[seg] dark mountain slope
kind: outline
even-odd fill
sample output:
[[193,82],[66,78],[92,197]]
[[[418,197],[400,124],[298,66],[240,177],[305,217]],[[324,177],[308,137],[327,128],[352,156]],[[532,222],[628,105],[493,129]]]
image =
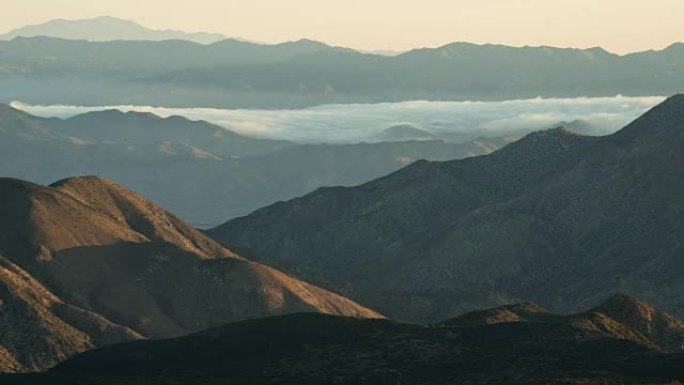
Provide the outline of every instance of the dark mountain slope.
[[533,134],[488,156],[441,163],[419,162],[389,176],[355,188],[319,190],[300,199],[271,206],[212,230],[209,234],[226,244],[255,249],[275,259],[288,263],[357,300],[401,319],[433,321],[470,310],[527,298],[553,309],[567,311],[589,306],[617,290],[641,296],[678,314],[684,305],[679,276],[684,202],[681,147],[684,143],[684,98],[676,95],[617,134],[599,138],[582,137],[560,129]]
[[[302,314],[236,323],[178,339],[129,343],[105,348],[79,355],[43,375],[16,378],[17,383],[51,383],[65,380],[75,384],[145,383],[150,384],[172,383],[179,384],[212,383],[251,384],[456,384],[662,384],[683,379],[681,347],[673,350],[637,330],[620,317],[614,318],[597,310],[569,316],[554,315],[536,308],[534,314],[545,314],[545,318],[488,324],[473,323],[469,326],[407,324],[384,320],[363,320],[317,315]],[[648,306],[635,300],[625,298],[617,300],[621,309]],[[646,313],[630,319],[634,325],[651,322]],[[672,324],[680,340],[684,335],[681,322]],[[530,309],[530,305],[510,306],[508,310]],[[604,307],[613,308],[617,302],[614,298]]]

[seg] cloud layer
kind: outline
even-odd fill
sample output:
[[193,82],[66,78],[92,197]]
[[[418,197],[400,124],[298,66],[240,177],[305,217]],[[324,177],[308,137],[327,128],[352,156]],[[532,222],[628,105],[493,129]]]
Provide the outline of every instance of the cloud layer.
[[665,97],[617,97],[557,99],[534,99],[497,102],[437,102],[417,101],[397,103],[330,105],[298,110],[233,110],[198,108],[170,108],[143,106],[113,106],[91,107],[67,106],[36,106],[14,101],[13,106],[39,116],[64,118],[91,111],[111,109],[151,112],[161,116],[179,115],[195,120],[206,120],[245,135],[264,138],[285,139],[308,143],[347,143],[370,141],[383,130],[396,125],[408,123],[444,138],[463,141],[482,136],[492,137],[531,131],[550,127],[560,122],[582,120],[590,124],[594,134],[609,134],[619,129],[655,105],[663,101]]

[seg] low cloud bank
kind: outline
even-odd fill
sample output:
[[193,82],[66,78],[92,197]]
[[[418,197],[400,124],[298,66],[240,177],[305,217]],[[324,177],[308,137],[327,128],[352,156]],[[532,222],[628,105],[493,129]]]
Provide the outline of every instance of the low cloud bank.
[[111,109],[130,111],[150,112],[163,117],[178,115],[194,120],[206,120],[242,134],[255,137],[290,140],[307,143],[349,143],[369,141],[389,127],[407,123],[446,139],[464,141],[483,136],[492,137],[511,134],[515,135],[552,126],[562,122],[583,121],[589,124],[591,134],[600,135],[609,134],[618,130],[650,108],[663,101],[665,97],[634,97],[617,96],[597,98],[534,99],[493,102],[438,102],[416,101],[396,103],[331,105],[295,110],[235,110],[200,108],[169,108],[145,106],[112,106],[90,107],[51,105],[47,106],[30,105],[14,101],[13,106],[38,116],[65,118],[86,112]]

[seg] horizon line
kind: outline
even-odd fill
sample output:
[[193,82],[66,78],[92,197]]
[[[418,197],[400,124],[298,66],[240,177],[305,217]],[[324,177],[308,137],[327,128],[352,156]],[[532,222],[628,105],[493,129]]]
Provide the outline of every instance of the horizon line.
[[[67,18],[54,18],[39,23],[22,25],[0,34],[0,41],[11,41],[15,39],[46,38],[71,41],[83,41],[91,43],[104,43],[120,41],[129,41],[133,42],[142,41],[156,42],[163,41],[181,41],[206,46],[228,41],[232,41],[263,46],[276,46],[301,42],[310,42],[322,44],[333,48],[348,49],[364,54],[393,57],[420,50],[439,50],[454,45],[468,45],[480,47],[497,47],[522,49],[529,48],[546,48],[564,50],[575,50],[584,51],[601,50],[609,54],[621,57],[649,52],[661,52],[684,43],[684,41],[674,41],[661,48],[651,48],[620,53],[609,50],[600,45],[596,45],[589,47],[565,46],[548,44],[534,45],[528,44],[522,45],[491,42],[476,42],[460,40],[456,40],[443,44],[418,46],[403,50],[383,48],[361,48],[349,46],[332,44],[325,41],[304,36],[300,38],[280,41],[264,41],[254,40],[240,36],[228,36],[220,32],[198,31],[190,31],[172,28],[158,29],[148,27],[136,20],[108,15],[101,15],[88,18],[71,19]],[[143,40],[133,39],[96,40],[80,39],[70,39],[46,35],[24,36],[15,36],[11,38],[5,37],[23,28],[40,26],[53,22],[84,22],[93,21],[99,19],[111,19],[124,22],[133,23],[141,27],[154,32],[178,32],[186,34],[202,34],[220,36],[225,38],[211,43],[202,43],[186,39]]]

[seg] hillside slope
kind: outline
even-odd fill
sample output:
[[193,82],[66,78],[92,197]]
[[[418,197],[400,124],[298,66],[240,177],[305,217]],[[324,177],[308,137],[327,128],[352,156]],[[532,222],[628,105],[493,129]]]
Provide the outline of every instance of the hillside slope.
[[[132,191],[97,177],[83,177],[64,180],[47,187],[9,178],[0,178],[0,247],[3,257],[3,287],[8,296],[1,299],[18,310],[2,315],[12,317],[0,337],[7,361],[4,369],[34,370],[43,369],[75,352],[102,345],[101,341],[114,342],[135,337],[172,337],[233,321],[296,312],[318,312],[359,317],[375,317],[379,315],[344,298],[288,276],[274,269],[249,261],[222,247],[176,217],[151,203]],[[16,338],[34,340],[35,350],[17,346]],[[20,322],[17,317],[26,317],[25,321],[36,319],[35,323]]]
[[614,135],[603,137],[585,137],[560,129],[535,133],[490,155],[449,162],[418,162],[394,174],[357,187],[320,189],[304,197],[264,208],[246,217],[236,219],[208,232],[217,240],[236,247],[252,249],[287,267],[387,314],[404,320],[435,321],[475,309],[530,299],[554,310],[570,311],[593,305],[616,290],[640,296],[679,315],[684,304],[680,275],[684,216],[683,154],[678,149],[684,145],[684,95],[672,97]]

